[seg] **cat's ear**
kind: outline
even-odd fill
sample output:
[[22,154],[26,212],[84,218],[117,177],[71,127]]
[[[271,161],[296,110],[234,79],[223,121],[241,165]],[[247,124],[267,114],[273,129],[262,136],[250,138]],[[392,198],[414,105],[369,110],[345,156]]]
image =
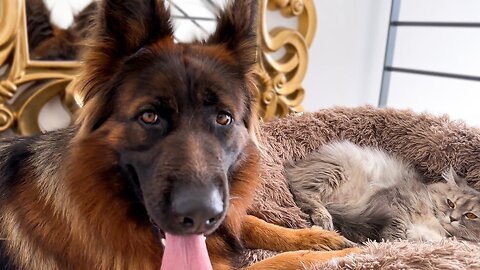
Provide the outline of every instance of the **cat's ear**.
[[451,167],[442,173],[442,177],[446,180],[449,185],[456,186],[462,186],[467,184],[465,179],[457,175],[457,174],[453,168],[454,167]]

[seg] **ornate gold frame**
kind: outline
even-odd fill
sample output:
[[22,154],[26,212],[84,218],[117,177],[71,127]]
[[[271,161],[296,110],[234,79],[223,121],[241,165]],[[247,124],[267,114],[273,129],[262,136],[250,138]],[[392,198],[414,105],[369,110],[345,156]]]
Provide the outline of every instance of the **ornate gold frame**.
[[16,132],[25,135],[31,135],[39,132],[38,117],[40,110],[50,99],[59,94],[63,97],[66,104],[70,107],[74,106],[73,99],[69,98],[65,91],[78,69],[80,63],[69,61],[37,61],[31,60],[29,55],[24,0],[9,0],[1,2],[0,11],[0,66],[8,66],[6,74],[0,82],[0,132],[13,127]]
[[[53,97],[60,95],[65,106],[73,111],[78,107],[73,98],[72,80],[78,72],[79,62],[73,61],[39,61],[31,60],[29,55],[27,31],[26,25],[25,0],[2,0],[0,4],[0,68],[6,69],[2,76],[0,72],[0,133],[10,129],[21,135],[32,135],[40,132],[38,118],[41,108]],[[308,49],[313,39],[316,28],[316,16],[313,0],[260,0],[259,47],[259,64],[257,72],[264,86],[259,90],[259,100],[263,118],[267,120],[293,112],[303,111],[301,104],[304,96],[304,90],[301,85],[308,63]],[[285,17],[298,17],[298,29],[292,29],[284,27],[278,27],[268,30],[267,23],[267,9],[278,11]],[[279,59],[275,59],[271,54],[283,49],[287,52]]]
[[[308,49],[313,41],[314,36],[316,32],[316,12],[313,0],[262,0],[259,14],[260,18],[259,31],[260,42],[259,63],[258,73],[263,81],[263,89],[260,90],[261,94],[259,100],[263,118],[268,121],[278,116],[283,116],[291,112],[300,112],[304,110],[300,103],[303,101],[305,91],[301,85],[305,75],[308,65]],[[298,17],[298,29],[294,29],[280,26],[268,31],[267,9],[278,11],[285,17]],[[286,53],[278,60],[271,55],[281,49],[285,49]]]

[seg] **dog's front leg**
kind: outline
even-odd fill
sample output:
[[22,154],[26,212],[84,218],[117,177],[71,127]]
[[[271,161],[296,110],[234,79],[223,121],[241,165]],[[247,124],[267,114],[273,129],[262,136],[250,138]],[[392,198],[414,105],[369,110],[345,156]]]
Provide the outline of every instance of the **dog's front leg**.
[[346,249],[330,251],[294,251],[282,253],[254,264],[246,268],[245,270],[303,270],[314,269],[314,265],[324,262],[336,257],[342,257],[352,253],[357,253],[361,249],[357,248],[348,248]]
[[[276,251],[288,251],[254,264],[246,268],[246,270],[286,270],[307,269],[311,266],[326,261],[335,257],[341,257],[353,253],[360,252],[359,248],[346,248],[356,245],[333,231],[327,231],[316,227],[304,229],[291,229],[271,224],[253,216],[247,216],[244,221],[242,232],[242,238],[246,246],[250,248],[257,248]],[[310,251],[312,250],[334,250],[332,251]]]
[[[310,267],[336,257],[342,257],[351,253],[355,253],[359,251],[358,247],[332,251],[308,251],[304,250],[300,251],[292,251],[283,253],[256,263],[244,269],[245,270],[304,270]],[[214,257],[211,261],[214,270],[231,270],[238,269],[233,266],[228,258],[224,257]]]
[[301,229],[292,229],[279,226],[269,223],[248,214],[244,221],[242,228],[242,239],[246,247],[253,248],[257,248],[275,251],[287,251],[310,250],[336,250],[355,246],[356,245],[344,237],[333,231],[329,231],[316,227]]
[[[292,229],[279,226],[269,223],[250,215],[243,220],[242,229],[242,239],[245,246],[254,249],[262,249],[283,252],[283,253],[256,263],[246,268],[245,270],[285,270],[306,269],[305,267],[326,261],[332,258],[345,256],[348,254],[358,252],[359,248],[346,248],[356,245],[333,231],[327,231],[316,227],[304,229]],[[230,270],[235,269],[231,264],[228,258],[216,255],[219,254],[224,254],[225,247],[217,244],[222,242],[211,239],[209,250],[214,257],[211,257],[214,270]],[[334,250],[332,251],[311,251],[313,250]]]

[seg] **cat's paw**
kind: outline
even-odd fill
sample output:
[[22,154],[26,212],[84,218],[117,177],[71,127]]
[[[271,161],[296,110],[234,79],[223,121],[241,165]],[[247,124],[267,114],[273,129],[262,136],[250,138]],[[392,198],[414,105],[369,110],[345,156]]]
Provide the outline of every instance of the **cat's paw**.
[[321,211],[323,212],[318,211],[310,215],[313,225],[318,226],[326,230],[334,230],[333,222],[332,217],[327,211]]
[[299,237],[299,241],[298,245],[301,249],[314,250],[337,250],[354,247],[358,247],[358,245],[344,237],[334,231],[329,231],[315,226],[308,229],[302,229]]

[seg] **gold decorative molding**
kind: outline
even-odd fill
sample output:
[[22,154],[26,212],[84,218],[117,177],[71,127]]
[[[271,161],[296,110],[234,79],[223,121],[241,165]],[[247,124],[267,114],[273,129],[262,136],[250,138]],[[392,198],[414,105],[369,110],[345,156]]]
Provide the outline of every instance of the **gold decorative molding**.
[[[25,4],[25,0],[0,0],[0,133],[9,129],[21,135],[31,135],[41,132],[38,121],[40,110],[53,97],[60,95],[64,106],[72,112],[78,107],[74,101],[71,81],[78,72],[79,62],[75,61],[40,61],[30,59],[28,41]],[[316,15],[313,0],[260,0],[259,25],[259,62],[257,72],[262,83],[259,92],[259,102],[263,119],[267,121],[279,116],[283,116],[291,112],[299,112],[303,110],[301,103],[304,97],[304,90],[301,85],[308,65],[308,48],[311,44],[316,30]],[[278,11],[285,17],[290,18],[295,17],[298,21],[298,29],[279,26],[269,30],[267,15],[267,10]],[[282,50],[286,52],[280,57],[274,57],[274,54]]]
[[24,0],[2,0],[0,4],[0,67],[6,68],[5,72],[0,78],[0,132],[13,128],[15,132],[24,135],[32,135],[40,132],[38,121],[38,116],[41,109],[50,99],[57,95],[61,95],[66,102],[73,99],[64,90],[72,80],[80,64],[74,61],[38,61],[30,59],[28,44],[25,4]]
[[[260,104],[263,118],[267,121],[273,119],[278,116],[283,116],[292,112],[299,112],[303,111],[302,103],[305,93],[302,84],[308,65],[308,50],[313,40],[316,30],[316,12],[313,0],[260,0],[260,15],[259,31],[260,53],[258,74],[263,84],[259,94]],[[294,29],[280,26],[269,30],[268,25],[267,10],[278,11],[286,18],[296,17],[298,21],[298,29]],[[284,49],[284,54],[280,57],[275,57],[274,54],[279,52]]]

